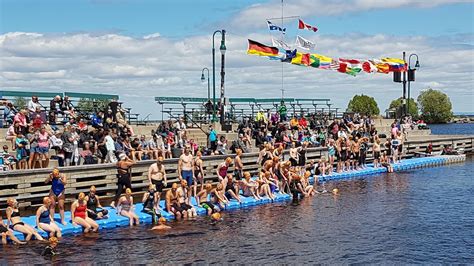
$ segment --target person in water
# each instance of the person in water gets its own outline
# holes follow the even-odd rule
[[[57,254],[57,250],[56,249],[59,241],[58,240],[56,237],[50,237],[49,241],[49,245],[44,249],[41,255],[44,256],[51,257]]]
[[[53,170],[46,179],[45,182],[47,184],[51,183],[51,190],[50,188],[49,198],[51,199],[51,203],[50,207],[51,217],[54,217],[55,209],[57,203],[59,207],[59,211],[61,219],[61,224],[66,225],[64,214],[65,189],[67,183],[67,179],[65,175],[61,173],[57,167],[53,169]]]
[[[119,198],[117,205],[117,209],[119,214],[125,217],[129,218],[129,222],[130,226],[137,225],[139,224],[139,217],[135,214],[134,209],[132,193],[130,188],[126,188],[125,195]]]
[[[43,237],[32,227],[22,221],[20,212],[18,208],[18,202],[13,198],[7,198],[7,204],[8,206],[6,210],[7,221],[7,225],[8,225],[10,229],[21,233],[25,235],[25,241],[30,241],[33,236],[38,240],[43,241]]]
[[[99,225],[92,219],[88,217],[87,206],[87,201],[84,199],[86,198],[85,194],[81,192],[78,196],[78,199],[72,203],[71,208],[71,217],[72,223],[74,226],[79,225],[83,227],[84,229],[84,233],[89,233],[92,229],[92,232],[97,232],[99,228]]]
[[[208,216],[212,215],[212,213],[221,211],[218,207],[208,200],[208,196],[213,190],[211,183],[207,183],[204,188],[198,193],[196,198],[197,200],[198,206],[199,204],[202,208],[206,209]]]
[[[61,238],[62,234],[61,235],[61,230],[52,217],[52,215],[50,211],[51,205],[51,199],[48,197],[44,197],[43,200],[43,205],[39,207],[36,213],[36,227],[39,229],[44,231],[48,233],[50,237],[57,236],[55,237]]]
[[[160,214],[159,201],[159,193],[156,189],[155,185],[153,184],[149,184],[148,191],[144,193],[142,201],[143,205],[143,209],[142,211],[153,216],[153,223],[156,223],[156,216]]]
[[[4,224],[2,216],[0,214],[0,231],[1,241],[3,245],[7,244],[7,237],[11,239],[14,243],[19,244],[26,244],[26,242],[21,241],[17,238],[15,237],[13,232],[7,228],[8,227]]]
[[[166,224],[166,219],[164,217],[160,217],[158,220],[158,225],[153,227],[153,228],[150,229],[153,230],[167,230],[171,229],[171,227],[167,225]]]
[[[108,210],[102,207],[100,203],[99,198],[96,194],[96,187],[91,185],[89,193],[85,198],[86,203],[87,201],[87,211],[88,217],[94,220],[99,220],[105,218],[106,220],[108,214]]]

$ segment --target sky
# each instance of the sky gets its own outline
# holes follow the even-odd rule
[[[179,0],[172,1],[126,0],[0,0],[0,89],[34,91],[74,91],[119,94],[122,101],[136,112],[159,119],[159,107],[154,101],[155,96],[207,97],[207,84],[201,82],[201,68],[212,67],[212,33],[218,29],[226,29],[226,97],[266,97],[281,96],[281,63],[246,54],[248,38],[271,45],[271,35],[266,24],[268,18],[280,17],[282,10],[281,1]],[[405,0],[393,1],[371,0],[284,0],[283,8],[284,16],[297,16],[320,29],[315,33],[297,30],[297,19],[271,20],[276,24],[287,28],[286,42],[292,44],[297,34],[316,43],[313,52],[336,58],[349,58],[366,59],[402,56],[402,51],[419,55],[421,67],[417,72],[416,81],[411,84],[412,95],[416,98],[421,91],[429,87],[443,91],[451,98],[454,112],[474,112],[474,2],[464,0]],[[285,96],[304,98],[330,98],[336,107],[345,108],[354,94],[365,94],[375,98],[382,113],[388,106],[390,101],[402,95],[402,84],[392,82],[392,75],[362,73],[356,77],[330,71],[284,64],[284,82]],[[216,81],[219,85],[219,62]]]

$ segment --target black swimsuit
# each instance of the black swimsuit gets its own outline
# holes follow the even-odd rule
[[[14,211],[12,210],[11,218],[15,217],[19,217],[21,216],[19,211]],[[22,222],[17,222],[17,223],[10,225],[10,229],[14,230],[14,227],[17,225],[26,225]]]

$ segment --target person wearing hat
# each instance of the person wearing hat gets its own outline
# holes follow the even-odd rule
[[[51,257],[57,254],[56,248],[59,242],[59,240],[55,237],[50,237],[49,241],[49,245],[45,248],[41,254],[43,256]]]
[[[65,189],[67,183],[67,179],[65,175],[61,173],[57,167],[55,167],[45,180],[45,184],[51,184],[51,188],[50,190],[49,197],[51,201],[50,209],[51,217],[54,217],[56,202],[58,203],[59,207],[59,211],[61,219],[61,224],[66,225],[64,214]]]
[[[124,187],[127,189],[131,189],[131,173],[132,167],[135,163],[136,162],[132,160],[123,153],[122,152],[119,156],[119,160],[116,165],[117,169],[117,189],[115,197],[111,204],[111,207],[115,207],[115,201],[116,203],[119,199],[123,191]]]
[[[182,208],[180,203],[179,202],[179,197],[180,195],[178,191],[178,185],[177,183],[173,183],[171,189],[166,192],[165,203],[166,201],[166,211],[175,215],[176,219],[180,219],[182,216],[187,215],[187,212]]]
[[[129,218],[129,225],[131,226],[140,224],[139,223],[139,217],[136,215],[134,206],[133,201],[132,193],[130,188],[125,189],[125,195],[119,198],[117,205],[117,213],[118,213],[123,216]]]
[[[158,220],[158,225],[153,227],[153,228],[149,229],[152,230],[166,230],[171,229],[171,227],[167,225],[166,224],[166,219],[164,217],[160,217]]]

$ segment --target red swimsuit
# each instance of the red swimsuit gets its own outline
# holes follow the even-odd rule
[[[87,218],[86,217],[86,213],[87,207],[86,205],[78,205],[75,210],[74,215],[75,217],[79,217],[83,219]]]

